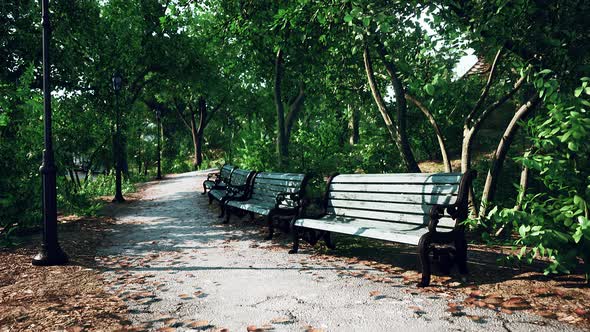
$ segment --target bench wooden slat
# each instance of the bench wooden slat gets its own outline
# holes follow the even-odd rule
[[[429,215],[412,214],[401,212],[379,211],[358,210],[352,209],[335,208],[329,207],[327,210],[328,214],[353,218],[370,219],[387,223],[392,222],[427,226],[430,220]],[[438,227],[444,227],[453,228],[455,225],[455,221],[448,217],[444,217],[439,220]]]
[[[300,186],[302,181],[300,180],[290,180],[276,179],[260,178],[256,178],[256,183],[259,184],[270,185],[279,186],[298,187]]]
[[[265,172],[261,172],[256,175],[256,178],[261,179],[267,179],[284,180],[297,181],[301,182],[305,177],[305,174],[287,173],[277,173]]]
[[[388,223],[378,222],[366,219],[356,219],[331,216],[320,219],[299,219],[295,221],[295,225],[297,226],[345,234],[365,237],[402,243],[414,245],[417,245],[421,236],[429,231],[426,227],[416,227],[410,224]]]
[[[281,192],[294,193],[299,192],[300,188],[298,187],[289,187],[267,186],[254,186],[253,191],[254,194],[260,193],[263,194],[269,194],[277,196],[276,195],[276,194]]]
[[[390,211],[406,213],[421,214],[429,215],[432,205],[426,204],[413,204],[401,203],[381,202],[369,201],[345,200],[331,199],[328,204],[329,207],[349,209],[371,210],[382,211]]]
[[[462,175],[461,173],[434,173],[430,174],[426,173],[402,173],[400,174],[344,174],[336,176],[333,180],[333,183],[397,183],[402,184],[409,183],[432,184],[436,183],[447,184],[458,184]]]
[[[223,179],[228,179],[235,168],[235,166],[229,165],[227,164],[223,166],[220,171],[220,178]]]
[[[224,189],[213,189],[210,191],[210,195],[211,195],[218,201],[220,201],[226,194],[226,190]]]
[[[416,194],[434,194],[438,195],[443,194],[456,194],[458,191],[458,184],[453,185],[425,184],[367,184],[357,183],[353,184],[341,183],[332,183],[330,186],[330,191],[361,192],[372,192],[395,193],[403,194],[407,193]]]
[[[329,199],[358,200],[367,201],[390,202],[402,203],[423,204],[435,205],[438,204],[454,204],[457,198],[456,196],[448,195],[429,195],[413,194],[393,195],[389,193],[377,193],[355,192],[329,192]]]
[[[237,186],[246,184],[247,178],[251,171],[249,170],[239,169],[234,170],[234,171],[230,180],[230,184],[234,186]]]

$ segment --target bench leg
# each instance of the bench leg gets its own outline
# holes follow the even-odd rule
[[[223,223],[226,224],[228,224],[230,220],[231,210],[231,209],[226,203],[225,205],[224,203],[223,208],[225,215],[225,219]]]
[[[455,241],[455,247],[456,253],[455,257],[458,268],[461,275],[461,280],[465,280],[468,273],[467,264],[467,242],[462,233]]]
[[[256,215],[252,212],[249,212],[249,220],[250,222],[254,222],[255,216]]]
[[[431,235],[428,233],[423,235],[420,239],[418,246],[419,261],[421,266],[422,274],[421,281],[418,285],[418,287],[425,287],[429,285],[431,276],[431,264],[429,255],[431,251]]]
[[[326,232],[323,237],[324,241],[325,242],[327,247],[332,250],[336,249],[335,242],[334,244],[333,236],[331,232]]]
[[[208,195],[209,199],[209,205],[211,205],[213,200],[213,198],[211,194]]]
[[[220,216],[219,214],[218,218],[223,218],[225,214],[224,203],[225,205],[225,200],[226,199],[222,198],[219,203],[220,205]]]
[[[207,193],[206,189],[207,189],[204,181],[203,184],[203,191],[202,195],[205,195]]]
[[[270,212],[266,217],[265,215],[265,220],[268,226],[268,232],[269,232],[265,240],[271,240],[273,236],[274,232],[273,220],[272,215]]]

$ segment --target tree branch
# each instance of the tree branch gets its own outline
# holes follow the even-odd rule
[[[503,50],[503,47],[500,47],[497,52],[491,67],[486,84],[478,100],[468,115],[465,121],[465,125],[471,125],[471,122],[477,112],[481,107],[488,95],[494,78],[496,74],[497,70],[497,66],[498,62]]]
[[[448,153],[446,147],[444,137],[434,117],[430,111],[419,101],[412,96],[406,93],[405,98],[416,105],[417,108],[421,110],[428,120],[433,128],[437,137],[444,165],[445,165],[445,172],[452,173],[452,166],[450,161],[448,157]]]

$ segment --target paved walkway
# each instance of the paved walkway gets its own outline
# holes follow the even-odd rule
[[[209,205],[206,197],[199,194],[205,172],[175,175],[147,188],[143,200],[131,204],[117,215],[118,223],[109,236],[110,245],[102,249],[100,261],[107,269],[106,276],[129,305],[132,325],[151,330],[170,331],[174,330],[251,331],[419,331],[576,331],[573,327],[520,312],[509,315],[487,309],[465,308],[460,315],[449,309],[449,302],[463,299],[451,299],[443,294],[417,293],[414,284],[406,285],[400,275],[392,276],[360,263],[351,264],[342,259],[319,260],[311,258],[312,250],[303,250],[298,255],[289,255],[283,246],[289,239],[284,236],[277,242],[263,241],[264,229],[261,223],[238,222],[233,218],[231,225],[222,225],[217,217],[218,209]]]

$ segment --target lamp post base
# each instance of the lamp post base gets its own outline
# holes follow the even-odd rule
[[[56,247],[50,249],[46,246],[42,245],[41,251],[32,259],[32,265],[37,266],[47,266],[62,265],[67,264],[69,260],[68,257],[58,244]]]
[[[121,197],[115,196],[112,201],[114,203],[122,203],[126,201],[121,195]]]

